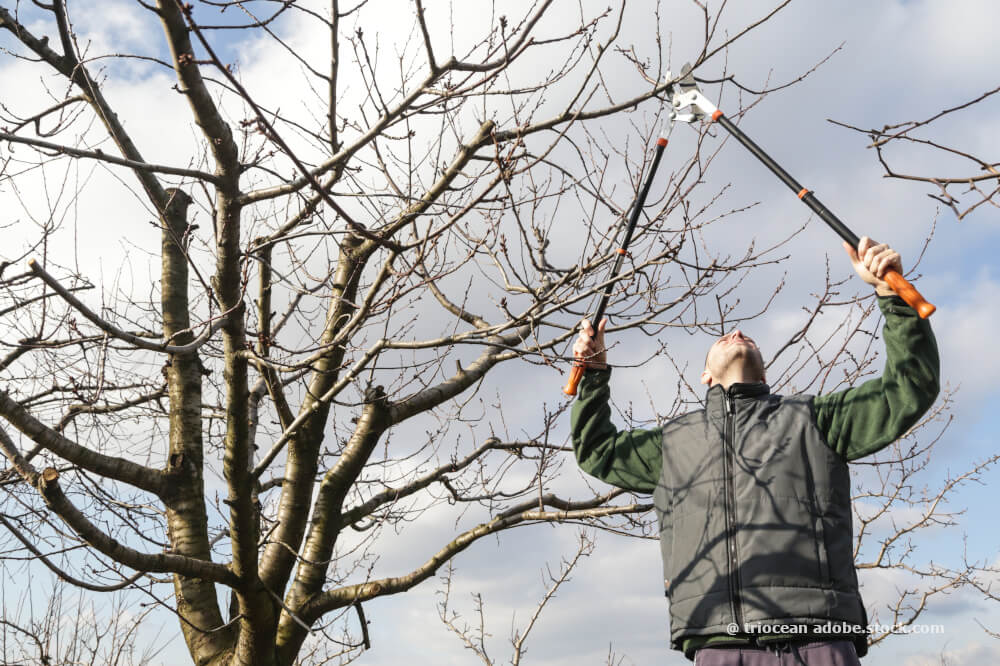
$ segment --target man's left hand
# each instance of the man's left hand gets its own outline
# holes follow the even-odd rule
[[[857,249],[853,248],[845,241],[843,245],[851,260],[854,268],[861,279],[875,287],[879,296],[890,296],[895,293],[882,278],[887,270],[893,269],[902,274],[903,271],[900,254],[886,244],[880,244],[866,236],[861,238]]]

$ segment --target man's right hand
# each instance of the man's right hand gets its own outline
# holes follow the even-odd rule
[[[604,339],[604,334],[608,321],[606,317],[601,320],[596,331],[588,319],[582,320],[580,333],[573,347],[574,356],[582,361],[587,368],[602,369],[607,368],[606,349]]]

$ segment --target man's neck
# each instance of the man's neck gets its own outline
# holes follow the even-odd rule
[[[717,382],[713,382],[713,385],[717,384],[721,385],[723,389],[727,390],[734,384],[740,383],[743,384],[752,384],[763,383],[759,378],[753,378],[740,374],[739,375],[729,376],[726,377],[722,380]]]

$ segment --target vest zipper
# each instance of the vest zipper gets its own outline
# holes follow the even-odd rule
[[[727,536],[726,537],[727,556],[729,560],[729,570],[731,597],[731,608],[734,622],[742,629],[742,612],[740,594],[739,561],[736,538],[736,524],[735,495],[733,475],[735,451],[735,411],[734,400],[727,389],[725,393],[726,407],[726,432],[723,444],[723,455],[725,483],[725,499]]]

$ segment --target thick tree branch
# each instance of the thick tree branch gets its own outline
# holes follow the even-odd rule
[[[327,473],[320,484],[313,509],[310,530],[304,543],[296,575],[285,600],[286,607],[297,611],[304,601],[321,590],[342,525],[340,518],[344,500],[366,464],[381,436],[389,425],[387,405],[382,387],[374,387],[367,392],[366,403],[353,434],[336,463]],[[278,638],[279,652],[287,645],[297,646],[295,651],[287,653],[288,658],[294,655],[306,631],[294,613],[284,613],[279,624]]]
[[[229,568],[221,564],[169,553],[155,554],[142,553],[115,540],[100,530],[66,498],[58,483],[59,474],[54,468],[47,468],[30,481],[39,491],[49,507],[58,515],[85,541],[101,553],[137,571],[157,573],[172,573],[194,578],[200,578],[230,586],[235,585],[236,580]]]
[[[226,187],[230,186],[231,179],[236,177],[239,165],[238,150],[229,127],[223,118],[201,74],[200,68],[194,58],[194,51],[181,9],[181,4],[172,0],[158,0],[157,7],[170,49],[175,70],[178,78],[184,87],[184,93],[200,128],[208,141],[209,147],[215,157],[219,176],[226,174]]]
[[[141,553],[113,539],[98,528],[66,498],[58,484],[59,472],[50,466],[39,474],[17,450],[13,442],[4,430],[0,427],[0,449],[23,479],[38,490],[49,507],[85,541],[101,553],[137,571],[160,573],[178,573],[188,576],[205,579],[229,585],[233,584],[235,580],[228,568],[223,565],[168,553],[158,554]]]
[[[105,455],[86,447],[81,446],[40,422],[5,392],[0,389],[0,414],[19,431],[38,444],[64,459],[87,470],[105,477],[126,483],[138,488],[160,496],[165,490],[165,480],[161,472],[121,458]]]
[[[380,340],[367,350],[338,381],[323,394],[310,402],[283,431],[279,438],[255,467],[253,473],[254,478],[259,478],[288,443],[296,438],[304,426],[322,412],[328,409],[330,402],[360,374],[368,365],[385,347],[385,340]]]
[[[198,179],[210,183],[217,183],[217,178],[210,174],[200,171],[136,161],[109,155],[100,150],[91,151],[31,138],[0,132],[0,140],[27,145],[55,153],[67,155],[73,157],[90,159],[111,164],[127,167],[135,171],[145,171]]]
[[[353,372],[340,376],[346,348],[345,344],[332,344],[354,311],[362,271],[376,246],[353,234],[344,238],[340,246],[340,254],[334,276],[321,343],[325,348],[323,355],[312,363],[313,370],[308,383],[308,391],[296,418],[262,462],[251,471],[250,480],[256,480],[285,444],[289,446],[277,516],[278,525],[273,538],[265,548],[260,565],[260,577],[265,587],[274,590],[284,589],[295,565],[295,553],[300,548],[305,532],[313,494],[313,486],[319,467],[319,451],[323,440],[332,397],[353,378]]]
[[[223,313],[195,339],[184,345],[169,345],[169,337],[162,341],[156,342],[121,329],[103,319],[80,301],[65,287],[42,267],[35,259],[31,259],[28,263],[30,270],[57,293],[71,306],[101,330],[118,339],[142,349],[171,354],[188,354],[195,351],[204,344],[220,329],[224,326],[230,313]],[[170,206],[169,201],[165,207]]]
[[[165,369],[169,399],[169,451],[167,473],[170,477],[169,492],[166,497],[166,516],[170,541],[178,554],[203,560],[211,560],[204,476],[205,462],[201,413],[203,400],[202,381],[203,366],[197,351],[170,354]],[[191,331],[190,314],[188,255],[190,240],[190,227],[187,214],[191,199],[184,191],[170,190],[170,200],[161,217],[161,287],[160,306],[163,322],[164,337],[190,347],[194,337]],[[224,653],[235,638],[231,629],[208,633],[198,631],[197,627],[218,627],[225,624],[218,602],[216,587],[208,580],[175,575],[173,580],[178,612],[188,620],[181,627],[193,655],[215,655]]]
[[[468,368],[459,368],[455,375],[441,383],[423,390],[398,402],[391,404],[390,419],[393,424],[399,423],[417,414],[432,408],[456,396],[483,378],[492,367],[502,360],[501,353],[504,347],[510,347],[520,344],[531,331],[525,325],[512,334],[505,336],[497,336],[490,340],[499,346],[488,347]]]
[[[78,87],[101,121],[127,161],[134,165],[145,165],[149,162],[144,159],[100,89],[76,54],[64,4],[58,0],[49,7],[55,14],[61,43],[64,52],[61,56],[48,46],[48,38],[39,39],[13,18],[7,10],[0,6],[0,26],[9,30],[12,34],[46,62]],[[132,167],[134,172],[156,209],[162,209],[167,203],[167,193],[151,170]]]
[[[652,504],[648,503],[614,506],[603,506],[612,498],[619,495],[623,491],[614,491],[607,495],[596,497],[591,500],[576,502],[563,500],[552,495],[547,495],[506,511],[491,520],[463,533],[435,554],[425,563],[405,576],[389,578],[329,590],[317,595],[307,603],[300,614],[304,620],[311,623],[326,613],[359,601],[365,601],[377,597],[406,591],[435,574],[440,566],[481,538],[519,525],[541,522],[563,522],[569,520],[587,520],[610,516],[644,512],[652,509]],[[549,511],[536,508],[541,504],[557,510]]]

